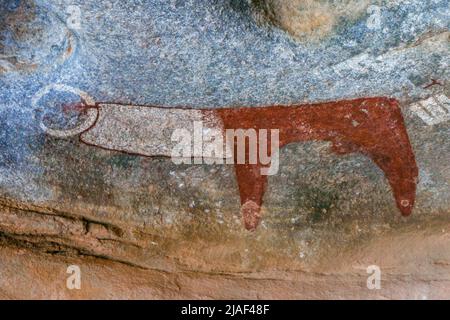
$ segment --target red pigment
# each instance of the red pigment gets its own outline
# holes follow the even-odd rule
[[[223,121],[224,129],[255,129],[258,134],[261,129],[279,129],[280,148],[290,143],[308,141],[328,141],[332,143],[331,150],[337,154],[360,153],[370,157],[383,171],[392,189],[398,208],[404,216],[410,215],[414,206],[418,173],[415,157],[410,143],[398,102],[394,99],[378,97],[324,103],[287,106],[272,106],[253,108],[227,108],[204,111],[217,114]],[[261,218],[260,210],[267,183],[267,176],[261,175],[261,168],[271,166],[258,164],[235,164],[235,168],[239,189],[242,207],[241,211],[246,229],[255,230]],[[248,159],[249,147],[246,143],[246,159]],[[270,140],[268,151],[270,153]]]
[[[83,112],[92,106],[88,106],[84,101],[79,101],[81,102],[67,103],[66,103],[62,105],[62,109],[64,113],[75,112],[73,111],[79,112]]]
[[[422,88],[426,89],[430,89],[429,88],[436,85],[443,86],[443,85],[440,81],[435,79],[431,79],[431,83],[427,85],[424,87]]]
[[[222,119],[224,132],[228,129],[254,129],[258,136],[261,129],[265,129],[269,132],[273,129],[279,129],[279,149],[290,143],[309,141],[328,141],[332,143],[331,150],[337,154],[359,153],[370,157],[383,171],[391,187],[398,208],[405,217],[411,214],[415,200],[418,170],[399,105],[397,100],[384,97],[375,97],[314,104],[306,104],[286,106],[280,105],[250,108],[246,107],[213,109],[202,109],[206,121],[212,116],[217,116]],[[235,170],[240,194],[242,219],[247,230],[255,230],[261,219],[261,207],[267,183],[267,176],[261,175],[261,168],[270,167],[270,164],[238,164],[235,157]],[[91,106],[83,102],[69,107],[74,109],[101,108],[101,102]],[[268,154],[270,157],[270,134],[268,134]],[[246,159],[249,159],[249,147],[246,143]],[[83,141],[80,134],[80,143],[89,144]],[[94,145],[100,148],[109,149]]]

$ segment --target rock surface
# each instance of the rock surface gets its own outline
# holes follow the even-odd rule
[[[450,8],[447,0],[341,1],[214,0],[78,1],[12,0],[0,4],[0,298],[166,298],[170,299],[189,298],[347,298],[406,299],[450,298],[450,167],[449,40]],[[81,97],[99,103],[193,109],[311,103],[369,97],[391,97],[398,99],[419,171],[415,209],[410,217],[400,216],[384,173],[368,158],[360,154],[336,155],[330,151],[330,142],[318,141],[290,144],[280,151],[280,172],[269,177],[263,203],[261,226],[251,233],[242,225],[238,188],[233,165],[178,165],[164,157],[145,157],[97,148],[81,143],[77,135],[60,139],[45,132],[44,127],[68,130],[84,122],[87,112],[77,107]],[[66,285],[68,266],[77,265],[81,271],[81,289],[70,290]],[[381,269],[381,290],[367,288],[367,268],[373,264]],[[148,132],[164,131],[161,122],[150,122]]]

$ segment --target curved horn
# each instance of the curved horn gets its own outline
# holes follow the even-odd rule
[[[65,138],[73,136],[82,133],[87,130],[95,124],[99,115],[99,112],[97,108],[89,108],[87,112],[88,118],[83,123],[76,127],[71,129],[56,129],[48,128],[41,120],[40,126],[43,131],[50,135],[54,137],[61,138]],[[53,84],[43,88],[35,94],[32,100],[32,105],[35,109],[37,106],[39,101],[47,94],[52,90],[72,93],[81,97],[87,104],[89,106],[95,105],[95,100],[86,93],[78,89],[62,84]]]

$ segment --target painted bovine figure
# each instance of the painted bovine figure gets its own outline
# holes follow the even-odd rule
[[[404,217],[412,213],[415,199],[418,170],[413,152],[397,100],[383,97],[373,97],[322,103],[281,106],[217,108],[199,109],[125,105],[113,103],[93,103],[85,100],[81,105],[88,114],[88,121],[78,128],[73,130],[59,131],[46,128],[49,134],[60,137],[76,134],[80,134],[80,141],[85,144],[105,149],[148,157],[161,156],[171,156],[174,143],[170,133],[175,129],[192,127],[193,123],[200,121],[207,124],[208,129],[217,129],[225,136],[226,130],[251,129],[257,133],[274,129],[278,131],[277,143],[280,148],[290,143],[310,141],[326,141],[331,143],[331,151],[339,155],[351,153],[360,153],[370,158],[384,173],[390,185],[398,208]],[[262,172],[272,164],[263,162],[258,159],[255,163],[234,161],[235,170],[239,188],[243,223],[248,230],[254,230],[261,219],[261,207],[267,184],[267,176]],[[268,157],[272,156],[271,139],[269,135],[268,142]],[[245,152],[248,160],[250,147],[248,143]],[[231,156],[238,157],[235,151]]]

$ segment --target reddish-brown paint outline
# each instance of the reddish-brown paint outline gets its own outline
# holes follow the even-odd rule
[[[274,106],[255,108],[232,108],[220,109],[213,111],[220,115],[224,125],[224,129],[245,129],[252,128],[257,131],[261,129],[280,129],[280,149],[289,143],[313,140],[318,141],[328,141],[332,143],[332,151],[337,154],[360,153],[369,157],[382,169],[392,189],[398,207],[404,217],[410,215],[414,206],[418,171],[412,147],[410,143],[398,101],[382,97],[376,97],[315,104],[288,106]],[[260,209],[267,182],[267,176],[261,176],[261,164],[236,164],[236,173],[240,192],[244,223],[247,229],[254,230],[258,225],[260,218]]]
[[[410,215],[414,206],[418,174],[418,170],[413,150],[405,126],[403,117],[397,100],[385,97],[373,97],[322,103],[285,106],[279,105],[252,108],[246,107],[210,109],[201,109],[206,119],[212,114],[221,118],[224,130],[229,129],[254,129],[258,132],[262,129],[278,129],[280,137],[279,145],[280,149],[289,143],[309,141],[327,141],[332,143],[332,151],[337,154],[360,153],[369,157],[382,169],[391,187],[398,208],[404,216]],[[267,176],[261,175],[261,168],[271,166],[258,164],[237,164],[235,160],[235,169],[241,201],[241,213],[245,227],[249,230],[255,230],[261,219],[260,212],[267,183]],[[79,141],[83,144],[107,150],[146,157],[158,157],[111,149],[83,141],[83,134],[95,126],[99,117],[92,126],[79,135]],[[82,102],[84,108],[101,108],[101,103],[97,103],[93,106],[88,106]],[[246,148],[247,160],[249,149],[247,144]],[[162,108],[157,106],[143,106],[145,107]],[[192,109],[184,106],[178,109]]]
[[[431,81],[431,83],[422,88],[426,89],[430,89],[429,88],[436,85],[443,86],[443,84],[438,80],[432,78]]]

